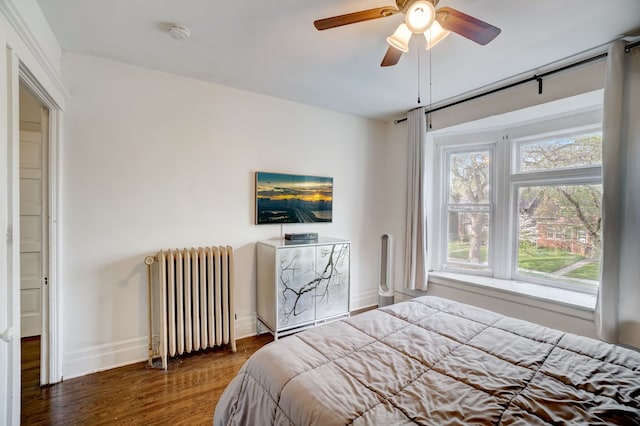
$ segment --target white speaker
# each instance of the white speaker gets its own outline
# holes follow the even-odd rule
[[[394,303],[393,274],[393,241],[390,235],[384,233],[381,237],[380,260],[379,294],[379,307],[386,306]]]

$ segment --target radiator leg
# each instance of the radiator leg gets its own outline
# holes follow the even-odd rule
[[[236,321],[234,294],[235,296],[234,279],[235,268],[234,261],[234,254],[232,246],[226,246],[226,250],[228,258],[228,285],[229,325],[229,338],[232,352],[236,353],[237,351],[235,335],[235,319]]]
[[[147,265],[148,291],[148,327],[149,331],[148,346],[148,365],[151,367],[153,363],[153,343],[152,312],[152,305],[153,301],[152,288],[152,265],[154,262],[154,258],[151,256],[147,256],[145,259],[145,264]]]

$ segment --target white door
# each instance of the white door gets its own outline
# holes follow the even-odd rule
[[[41,132],[33,131],[20,131],[20,151],[19,155],[20,165],[20,256],[21,286],[20,298],[21,306],[21,337],[38,336],[42,334],[42,286],[45,279],[45,260],[46,217],[43,213],[46,207],[45,184],[45,149]]]

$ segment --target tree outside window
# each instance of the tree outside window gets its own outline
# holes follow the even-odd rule
[[[487,269],[489,253],[490,201],[491,151],[487,150],[452,153],[449,155],[448,168],[449,172],[448,179],[449,184],[448,193],[448,243],[447,262],[456,263],[461,267],[480,269]]]

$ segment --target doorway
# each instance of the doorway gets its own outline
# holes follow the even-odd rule
[[[23,389],[47,384],[46,374],[47,356],[45,341],[42,337],[47,334],[46,310],[48,301],[49,243],[48,215],[49,207],[48,183],[49,145],[49,109],[21,82],[19,89],[19,167],[20,259],[20,334],[23,353],[21,364]],[[29,394],[23,391],[21,395]]]

